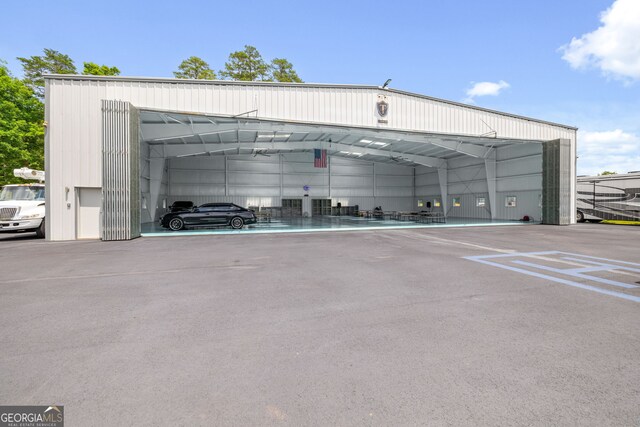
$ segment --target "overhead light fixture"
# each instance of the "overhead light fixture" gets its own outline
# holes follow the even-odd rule
[[[375,145],[383,147],[389,145],[388,143],[380,142],[376,142],[378,141],[374,142],[373,141],[373,145]]]
[[[272,133],[258,133],[257,138],[274,138],[275,134],[276,133],[270,132]]]
[[[367,139],[361,139],[359,142],[363,143],[368,144],[372,143],[374,141]]]

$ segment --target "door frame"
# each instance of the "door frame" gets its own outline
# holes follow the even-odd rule
[[[74,188],[75,210],[75,240],[101,240],[102,236],[103,218],[103,204],[102,187],[75,186]],[[94,238],[80,237],[80,192],[82,189],[99,190],[101,194],[100,203],[100,208],[98,222],[98,237]]]

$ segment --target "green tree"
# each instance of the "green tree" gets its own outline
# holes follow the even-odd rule
[[[207,62],[200,58],[195,56],[192,56],[182,62],[178,67],[179,71],[173,73],[176,78],[187,79],[203,79],[212,80],[216,79],[216,75]]]
[[[44,98],[44,80],[43,76],[45,73],[56,74],[73,74],[77,73],[73,60],[68,56],[52,49],[44,49],[44,56],[32,56],[28,58],[19,57],[17,58],[22,64],[24,71],[24,81],[35,93],[40,98]]]
[[[109,67],[105,65],[99,65],[95,63],[91,62],[83,62],[84,68],[82,74],[85,75],[108,76],[116,76],[120,74],[120,70],[116,67]]]
[[[13,177],[13,169],[24,167],[28,167],[36,169],[44,169],[44,106],[34,94],[33,90],[24,82],[12,76],[8,70],[4,61],[0,61],[0,184],[22,182],[19,178]]]
[[[296,82],[301,83],[303,82],[298,75],[294,69],[293,71],[293,66],[290,62],[283,58],[276,58],[271,61],[271,76],[272,80],[279,82]]]
[[[263,59],[261,55],[255,47],[246,44],[244,50],[231,53],[228,60],[225,64],[225,69],[220,71],[220,75],[224,78],[242,81],[257,81],[255,80],[271,81],[270,71],[270,67]]]
[[[618,174],[616,173],[618,172],[604,171],[603,172],[599,174],[599,176],[612,175]]]

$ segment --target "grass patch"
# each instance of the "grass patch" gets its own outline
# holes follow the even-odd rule
[[[603,220],[602,223],[605,224],[625,225],[633,225],[640,226],[640,221],[636,221],[618,220]]]

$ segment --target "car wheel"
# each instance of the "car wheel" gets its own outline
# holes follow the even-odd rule
[[[43,219],[40,225],[35,231],[38,238],[45,238],[45,219]]]
[[[184,228],[184,222],[181,218],[177,217],[170,220],[168,226],[169,224],[169,229],[173,231],[178,231]]]
[[[240,217],[235,217],[231,220],[230,224],[233,229],[242,229],[244,225],[244,222],[242,218]]]
[[[585,222],[584,214],[580,211],[577,211],[577,215],[576,216],[577,222]]]

